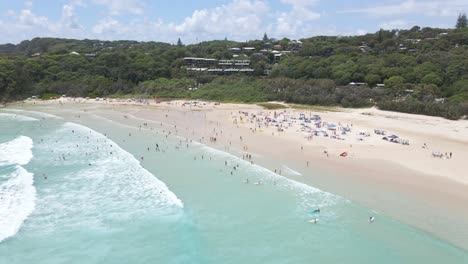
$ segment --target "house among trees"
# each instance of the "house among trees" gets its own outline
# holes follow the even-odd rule
[[[365,45],[359,47],[361,51],[362,52],[366,52],[370,51],[371,48],[369,46]]]
[[[193,67],[207,67],[216,65],[216,59],[206,58],[187,57],[185,57],[184,60],[185,64]]]
[[[367,86],[367,84],[362,82],[352,82],[347,85],[351,86]]]
[[[300,40],[293,40],[288,43],[288,50],[293,51],[291,52],[296,52],[300,50],[302,48],[303,44]]]
[[[184,61],[187,67],[187,72],[202,72],[214,74],[221,74],[244,73],[253,73],[254,69],[248,67],[251,61],[249,60],[218,60],[209,58],[205,58],[185,57]]]

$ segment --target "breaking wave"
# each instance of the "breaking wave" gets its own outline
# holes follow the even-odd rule
[[[15,165],[13,164],[23,165],[27,164],[33,157],[32,149],[33,145],[33,142],[31,138],[25,136],[21,136],[13,140],[0,144],[0,166],[9,165]]]
[[[24,222],[33,211],[35,207],[36,194],[36,190],[33,184],[33,173],[29,172],[21,166],[29,163],[33,156],[32,151],[33,143],[30,137],[21,136],[11,141],[0,144],[0,166],[5,166],[14,165],[13,171],[8,172],[4,175],[0,175],[0,242],[7,238],[15,235],[18,231]]]

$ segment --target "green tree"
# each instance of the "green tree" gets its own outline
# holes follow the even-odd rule
[[[468,23],[467,17],[465,13],[461,14],[460,13],[457,19],[456,26],[457,29],[466,28]]]
[[[432,84],[424,84],[417,87],[416,88],[416,93],[420,98],[424,100],[425,97],[430,96],[431,99],[440,95],[440,91],[438,87],[436,85]]]
[[[401,85],[405,82],[404,81],[403,77],[399,76],[395,76],[391,77],[384,82],[387,88],[388,86],[389,88]]]
[[[385,87],[394,93],[397,94],[401,93],[404,89],[404,78],[400,76],[393,76],[384,81]]]
[[[375,74],[367,74],[365,77],[365,82],[369,85],[367,86],[372,87],[381,82],[381,77],[379,75]]]
[[[183,46],[183,44],[179,36],[177,43],[177,46],[181,46],[179,47]]]
[[[266,32],[265,32],[263,37],[263,41],[265,42],[269,41],[269,39]]]
[[[424,84],[433,84],[439,86],[441,85],[443,81],[441,77],[436,74],[431,72],[424,76],[421,81]]]

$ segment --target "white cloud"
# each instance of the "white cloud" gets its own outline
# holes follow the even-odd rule
[[[62,17],[73,17],[73,8],[74,10],[73,6],[69,5],[68,6],[67,4],[63,6],[62,11]]]
[[[318,0],[281,0],[282,3],[292,6],[290,12],[282,12],[277,15],[276,22],[275,35],[277,36],[298,37],[305,34],[309,34],[314,31],[317,31],[308,22],[319,19],[321,16],[320,14],[311,10],[311,7],[319,2]]]
[[[337,28],[312,26],[309,22],[319,18],[321,15],[310,10],[317,1],[293,0],[280,0],[290,7],[290,11],[277,14],[272,14],[267,0],[233,0],[217,7],[196,10],[180,22],[165,21],[138,15],[121,17],[116,15],[126,13],[137,14],[141,13],[143,5],[141,0],[69,0],[62,6],[60,19],[52,21],[47,17],[35,14],[31,9],[26,8],[16,12],[12,11],[8,20],[0,24],[0,42],[15,42],[36,37],[96,38],[109,40],[124,39],[163,41],[175,43],[180,36],[184,43],[193,43],[198,41],[214,39],[222,39],[226,36],[232,40],[244,41],[250,39],[260,39],[265,31],[271,36],[309,36],[314,33],[321,34],[333,34]],[[93,25],[86,27],[80,24],[76,9],[86,7],[85,3],[97,4],[106,6],[108,10],[107,14]],[[276,23],[269,23],[269,21],[276,21]]]
[[[56,21],[51,21],[48,17],[36,14],[29,8],[25,8],[17,12],[10,10],[8,12],[8,20],[0,24],[0,30],[2,33],[0,36],[0,41],[5,42],[18,42],[22,40],[29,39],[36,37],[52,37],[75,38],[82,37],[85,33],[85,28],[78,23],[78,19],[75,14],[75,8],[78,6],[84,6],[81,0],[72,0],[67,4],[63,5],[60,19]]]
[[[369,32],[367,30],[363,29],[358,29],[356,33],[358,35],[365,35]]]
[[[295,6],[310,6],[319,2],[319,0],[279,0],[283,3],[288,4]]]
[[[407,21],[403,20],[391,20],[393,21],[388,21],[383,23],[379,25],[380,27],[380,28],[388,30],[397,29],[402,29],[407,28],[409,24]]]
[[[16,14],[17,13],[13,10],[9,9],[8,11],[7,9],[6,16],[15,16]]]
[[[430,0],[426,1],[418,0],[400,0],[398,4],[383,5],[366,8],[354,9],[342,11],[338,13],[363,13],[367,14],[371,16],[394,16],[408,14],[416,14],[434,16],[456,16],[460,12],[468,8],[468,1],[464,0]]]
[[[92,32],[95,34],[104,34],[115,33],[118,31],[116,30],[121,30],[122,28],[119,22],[111,17],[107,17],[98,21],[98,23],[92,28]]]
[[[144,5],[142,1],[140,0],[94,0],[95,4],[102,5],[106,7],[111,15],[118,15],[126,13],[135,14],[143,14],[144,12]]]
[[[12,13],[8,20],[4,21],[0,24],[0,30],[2,33],[0,36],[4,42],[13,42],[31,38],[36,37],[38,33],[47,32],[56,32],[56,27],[52,25],[47,17],[34,14],[30,9],[23,9],[16,13]]]
[[[62,16],[61,21],[62,25],[68,28],[75,29],[83,29],[83,26],[81,26],[75,14],[75,6],[72,4],[67,4],[62,6]]]
[[[169,26],[174,28],[179,35],[191,38],[199,36],[210,37],[223,37],[227,34],[230,39],[244,40],[247,38],[260,38],[264,31],[264,27],[263,23],[269,8],[265,2],[260,0],[233,0],[232,2],[215,8],[207,9],[195,10],[191,16],[184,19],[183,23],[177,24],[170,24]]]
[[[196,10],[189,16],[179,23],[169,22],[165,22],[161,20],[134,19],[127,23],[121,23],[117,19],[110,16],[100,20],[92,29],[92,33],[100,38],[109,39],[124,39],[155,40],[175,43],[180,36],[184,43],[193,43],[200,40],[217,39],[221,39],[226,36],[230,39],[243,41],[249,39],[257,39],[261,37],[265,31],[265,22],[269,12],[269,8],[265,1],[257,0],[234,0],[226,4],[213,8]]]
[[[24,6],[27,8],[31,8],[33,5],[32,1],[26,1],[25,3],[24,1]]]
[[[21,10],[17,18],[20,25],[28,27],[34,27],[51,28],[50,25],[48,18],[44,16],[35,15],[31,10],[27,9],[22,9],[24,10]]]

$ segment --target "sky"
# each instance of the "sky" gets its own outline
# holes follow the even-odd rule
[[[226,38],[230,40],[244,41],[262,38],[265,31],[269,37],[298,39],[321,35],[359,35],[383,29],[407,29],[415,25],[435,27],[453,28],[459,13],[468,11],[468,0],[289,0],[169,0],[0,0],[0,43],[16,43],[36,37],[53,37],[83,39],[155,41],[176,43],[179,36],[184,44],[197,43],[202,41]]]

